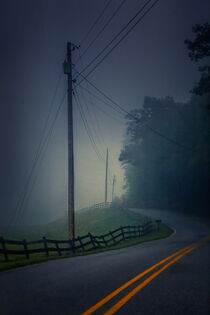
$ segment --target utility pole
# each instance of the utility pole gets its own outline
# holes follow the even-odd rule
[[[114,195],[114,190],[116,182],[116,177],[114,174],[113,178],[112,187],[112,201],[113,203]]]
[[[106,173],[105,178],[105,205],[107,202],[107,186],[108,172],[108,149],[107,147],[106,158],[106,171],[105,175]]]
[[[67,106],[68,112],[68,221],[69,239],[73,241],[75,237],[75,229],[74,206],[74,162],[73,139],[73,117],[72,94],[72,59],[71,55],[72,51],[72,46],[70,42],[67,42],[67,60],[63,63],[64,68],[64,72],[67,76],[68,84],[68,102]]]

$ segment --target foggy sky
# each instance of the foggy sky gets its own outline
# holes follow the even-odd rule
[[[50,121],[52,121],[66,87],[66,78],[62,71],[62,63],[65,58],[67,40],[78,45],[103,8],[105,1],[93,0],[12,0],[1,1],[0,32],[1,47],[0,52],[1,69],[0,74],[1,85],[0,96],[0,139],[1,143],[0,170],[1,174],[0,181],[0,224],[10,222],[29,173],[59,77],[59,84]],[[196,64],[190,61],[184,40],[192,37],[191,29],[194,24],[208,22],[210,15],[210,4],[208,0],[199,1],[195,0],[176,1],[172,0],[160,0],[150,13],[90,76],[90,80],[127,110],[141,106],[146,95],[158,97],[171,96],[180,101],[186,101],[190,96],[189,91],[199,78]],[[48,147],[43,158],[33,190],[21,216],[20,223],[26,222],[30,224],[43,223],[63,215],[67,210],[67,114],[66,99],[59,115]],[[75,179],[75,200],[77,209],[95,203],[104,201],[104,187],[105,165],[99,161],[92,147],[74,102]],[[90,125],[99,136],[94,138],[103,156],[108,145],[110,153],[110,180],[113,174],[117,175],[116,195],[122,195],[123,173],[118,160],[126,128],[123,118],[111,109],[93,99],[96,104],[117,120],[107,116],[91,105],[88,95],[84,93],[86,104],[82,97],[82,90],[78,88],[78,93],[83,101],[84,109],[89,108],[86,114]],[[102,35],[84,57],[83,61],[85,65],[102,49],[136,12],[145,1],[129,0]],[[81,48],[81,53],[121,1],[114,0],[106,14]],[[76,50],[73,54],[73,62],[77,61],[80,53]],[[82,70],[83,66],[78,62],[76,66],[78,70]],[[111,186],[109,186],[109,201],[111,198]]]

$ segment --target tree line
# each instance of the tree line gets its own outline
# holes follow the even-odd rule
[[[210,109],[210,65],[199,67],[201,74],[200,81],[192,88],[190,100],[184,103],[180,102],[176,102],[173,98],[167,97],[159,99],[154,97],[145,96],[143,106],[131,111],[126,117],[127,123],[127,131],[124,145],[119,158],[125,170],[125,187],[126,191],[123,198],[129,206],[164,208],[175,208],[192,213],[207,215],[210,199],[209,195],[210,169]],[[195,36],[194,40],[186,40],[185,42],[189,51],[189,56],[193,61],[198,62],[202,59],[207,59],[210,55],[210,25],[206,23],[203,25],[197,25],[193,27],[193,32]]]

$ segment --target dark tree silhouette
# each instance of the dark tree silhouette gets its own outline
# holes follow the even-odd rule
[[[195,41],[185,40],[186,45],[187,45],[190,52],[189,51],[189,56],[191,59],[192,60],[197,62],[200,59],[210,56],[210,25],[207,23],[203,24],[205,25],[196,24],[192,29],[193,33],[197,34],[196,35],[196,38],[193,40]]]
[[[196,36],[194,40],[193,41],[189,40],[185,40],[185,44],[187,45],[189,52],[189,56],[191,60],[197,62],[202,59],[204,58],[208,58],[210,55],[210,26],[207,22],[203,25],[197,24],[191,29]],[[201,73],[201,77],[200,80],[197,85],[193,88],[192,92],[197,95],[202,95],[210,93],[210,65],[206,65],[198,68]],[[210,106],[209,104],[208,107]]]
[[[125,186],[126,192],[124,198],[130,207],[178,209],[188,212],[193,212],[197,214],[208,215],[209,204],[210,200],[209,190],[210,174],[210,165],[209,161],[210,155],[210,116],[206,114],[206,109],[202,104],[206,97],[193,95],[187,103],[180,103],[175,101],[170,97],[159,99],[152,97],[145,97],[143,105],[136,109],[131,111],[131,115],[126,115],[127,123],[127,132],[122,150],[119,159],[125,170]],[[147,126],[152,127],[168,137],[185,146],[186,148],[178,146],[151,131]],[[138,116],[138,121],[134,118]]]

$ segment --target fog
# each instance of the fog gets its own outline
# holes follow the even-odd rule
[[[0,50],[1,70],[0,74],[1,86],[0,102],[1,106],[0,137],[1,142],[0,177],[1,196],[0,206],[1,224],[36,224],[45,223],[64,215],[67,210],[67,120],[66,97],[56,122],[53,132],[40,164],[36,168],[31,180],[25,203],[17,217],[17,203],[23,191],[32,166],[52,100],[53,106],[49,121],[48,131],[67,87],[66,78],[62,71],[62,66],[66,53],[66,42],[70,41],[78,45],[104,6],[105,1],[31,0],[1,2],[0,24],[1,52]],[[190,90],[199,77],[196,64],[190,61],[184,39],[192,37],[192,26],[196,23],[203,23],[209,20],[210,5],[208,0],[200,2],[195,0],[177,1],[160,1],[132,32],[88,78],[94,84],[128,111],[142,107],[145,96],[164,97],[169,95],[179,102],[186,102],[190,97]],[[123,192],[124,178],[124,171],[118,159],[125,139],[126,123],[123,116],[101,102],[96,100],[78,87],[76,91],[80,98],[97,146],[104,160],[107,146],[109,150],[109,174],[108,199],[111,200],[111,183],[114,173],[117,179],[115,196],[121,196]],[[92,147],[75,102],[74,103],[75,184],[75,196],[76,210],[104,200],[105,164],[98,158]],[[87,64],[102,49],[136,12],[144,1],[127,1],[109,26],[83,58],[83,63]],[[94,29],[91,35],[80,49],[81,53],[119,3],[114,0],[103,20]],[[73,63],[79,72],[84,66],[78,61],[80,52],[76,49],[73,53]],[[56,87],[58,92],[54,98]],[[92,88],[91,91],[99,96]]]

